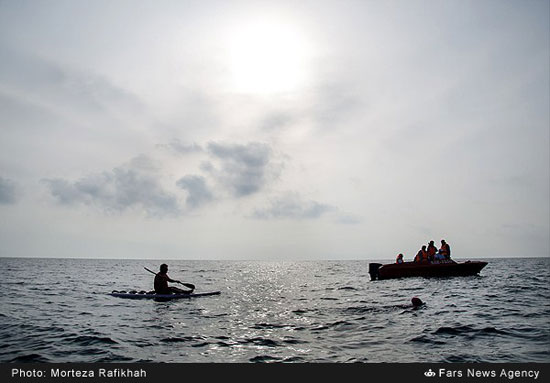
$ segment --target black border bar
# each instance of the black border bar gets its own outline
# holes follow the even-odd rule
[[[138,382],[143,383],[173,380],[182,381],[192,378],[207,381],[214,378],[222,377],[241,382],[246,381],[257,381],[262,378],[277,379],[295,379],[303,374],[310,379],[332,380],[336,379],[367,382],[390,381],[442,383],[440,382],[504,382],[508,383],[549,381],[550,375],[550,363],[351,363],[347,364],[317,363],[273,363],[267,364],[257,363],[2,363],[0,367],[0,381],[12,383],[49,382]]]

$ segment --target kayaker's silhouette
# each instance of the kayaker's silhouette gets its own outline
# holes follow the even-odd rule
[[[188,283],[184,283],[180,281],[171,279],[167,274],[168,270],[168,265],[163,263],[160,267],[160,272],[155,274],[154,284],[155,294],[189,294],[193,292],[196,287],[192,284]],[[176,287],[169,286],[168,282],[181,284],[189,288],[191,290],[183,290]]]

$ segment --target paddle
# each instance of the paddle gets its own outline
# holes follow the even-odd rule
[[[179,281],[175,281],[189,288],[194,290],[195,289],[195,285],[190,283],[184,283]],[[145,267],[143,268],[151,273],[156,275],[157,273]]]

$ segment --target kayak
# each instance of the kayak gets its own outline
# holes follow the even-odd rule
[[[476,275],[489,263],[480,261],[470,261],[462,262],[447,261],[438,263],[425,263],[409,262],[388,264],[372,263],[369,264],[369,273],[372,280],[390,279],[408,277],[442,277],[465,276],[471,276]]]
[[[180,294],[157,294],[150,292],[132,292],[118,291],[114,291],[108,294],[114,297],[129,299],[143,299],[166,300],[171,300],[187,298],[192,298],[208,296],[217,295],[221,294],[221,291],[206,292],[202,293]]]

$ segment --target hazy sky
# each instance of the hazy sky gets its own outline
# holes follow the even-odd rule
[[[549,0],[306,1],[74,1],[0,1],[0,256],[210,259],[392,259],[400,251],[409,260],[426,241],[447,239],[456,258],[550,256],[549,166],[550,62]]]

